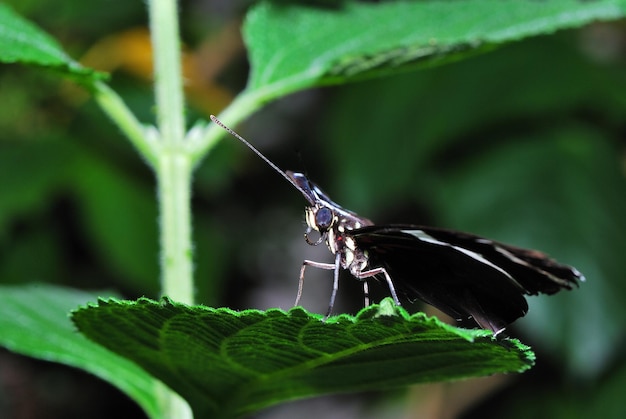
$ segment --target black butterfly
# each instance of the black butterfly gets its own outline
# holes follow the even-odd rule
[[[371,221],[339,206],[303,174],[281,170],[243,138],[211,115],[211,119],[245,144],[300,191],[308,203],[304,214],[308,226],[304,239],[313,246],[324,242],[335,256],[334,264],[304,260],[300,274],[299,286],[295,304],[299,303],[302,292],[305,269],[309,266],[334,271],[334,283],[327,316],[331,314],[337,290],[340,269],[346,269],[363,283],[367,305],[368,301],[367,279],[374,278],[385,281],[396,304],[401,305],[397,292],[401,292],[410,300],[420,299],[459,320],[472,318],[477,324],[498,334],[509,324],[526,314],[528,306],[524,295],[553,294],[562,289],[571,289],[585,278],[575,268],[558,263],[541,252],[514,247],[470,234],[424,226],[406,225],[377,226]],[[319,238],[313,242],[309,235],[313,231],[319,232]]]

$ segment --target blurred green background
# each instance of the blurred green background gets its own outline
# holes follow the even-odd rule
[[[456,228],[525,247],[540,249],[582,271],[588,279],[578,290],[549,297],[531,298],[529,314],[508,330],[537,351],[537,366],[525,375],[422,387],[393,394],[347,395],[300,402],[268,410],[258,417],[448,417],[623,418],[626,412],[622,397],[626,382],[625,326],[626,322],[626,197],[624,141],[626,120],[626,27],[622,23],[602,24],[525,41],[452,65],[368,82],[299,93],[268,106],[236,129],[282,168],[305,171],[339,203],[380,223],[400,222]],[[158,260],[156,192],[152,173],[84,91],[48,73],[26,67],[3,65],[0,74],[0,284],[44,282],[86,289],[108,289],[130,298],[158,296]],[[309,248],[302,239],[303,198],[248,150],[230,138],[222,141],[196,172],[194,187],[194,232],[198,303],[237,308],[291,307],[302,259],[329,260],[325,250]],[[144,2],[11,0],[6,2],[60,40],[70,54],[99,69],[113,72],[111,84],[145,123],[154,119]],[[247,65],[238,30],[248,1],[181,1],[181,28],[188,53],[185,59],[189,123],[218,112],[246,85]],[[105,417],[136,408],[115,390],[81,372],[1,351],[0,356],[0,411],[8,418]],[[309,310],[325,311],[331,279],[323,274],[306,283],[304,304]],[[341,310],[354,313],[362,303],[359,284],[346,276],[340,290]]]

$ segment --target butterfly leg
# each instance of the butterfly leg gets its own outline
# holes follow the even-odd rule
[[[362,281],[363,286],[364,298],[364,307],[368,307],[370,305],[369,290],[369,286],[367,281]]]
[[[354,276],[360,280],[364,281],[369,278],[380,274],[384,275],[384,276],[393,299],[396,305],[401,305],[391,278],[384,267],[380,267],[369,270],[358,272],[351,272]],[[370,300],[366,295],[367,301]]]
[[[333,290],[331,295],[331,299],[329,305],[329,309],[325,317],[328,317],[333,308],[336,295],[338,287],[338,283],[340,263],[340,255],[338,254],[335,259],[335,263],[327,263],[317,262],[309,260],[304,260],[300,272],[298,290],[294,306],[297,306],[299,303],[302,295],[305,271],[307,266],[313,267],[326,270],[335,270],[334,275]]]

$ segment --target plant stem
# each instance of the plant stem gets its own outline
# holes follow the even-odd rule
[[[160,135],[160,148],[155,168],[158,186],[158,198],[160,213],[161,273],[162,293],[179,302],[193,304],[193,272],[191,226],[191,166],[189,154],[186,150],[184,142],[184,114],[178,17],[176,0],[149,0],[149,6],[154,66],[157,124]],[[188,404],[170,389],[162,388],[160,399],[168,418],[191,418],[192,414]]]
[[[150,8],[150,22],[154,63],[154,69],[157,121],[163,143],[167,146],[181,147],[184,136],[184,116],[183,97],[179,32],[177,6],[177,0],[152,0],[149,2]]]
[[[158,198],[160,206],[162,293],[175,301],[193,305],[193,263],[192,256],[190,194],[191,166],[189,156],[182,152],[169,150],[160,156],[157,168]]]
[[[146,129],[136,118],[116,92],[102,82],[97,82],[94,84],[95,92],[95,99],[103,110],[120,129],[124,133],[139,152],[141,156],[147,160],[151,167],[155,167],[158,151],[157,152],[158,145],[148,134]]]
[[[177,301],[193,305],[193,292],[190,194],[191,172],[188,154],[184,145],[184,124],[183,95],[179,45],[177,4],[175,0],[152,0],[149,4],[154,58],[155,88],[158,127],[161,137],[161,148],[155,169],[158,183],[158,197],[160,208],[161,244],[161,267],[162,293]]]

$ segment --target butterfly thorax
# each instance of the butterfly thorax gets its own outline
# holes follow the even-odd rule
[[[308,227],[305,236],[307,243],[316,245],[324,241],[332,254],[339,254],[341,267],[349,270],[354,276],[366,269],[368,264],[368,253],[359,248],[350,233],[353,230],[374,224],[370,220],[359,216],[352,212],[344,209],[333,202],[322,198],[326,196],[314,186],[318,204],[305,208],[305,219]],[[319,241],[311,241],[308,235],[312,231],[317,231],[320,235]]]

